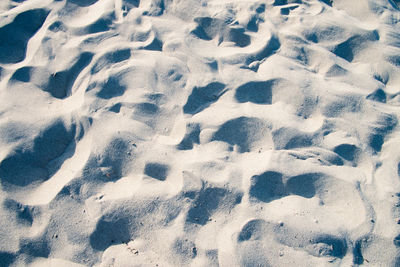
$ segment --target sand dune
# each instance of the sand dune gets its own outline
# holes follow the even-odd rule
[[[400,102],[400,2],[395,0],[252,0],[248,1],[206,0],[3,0],[0,7],[0,266],[342,266],[400,266],[400,159],[398,122]]]

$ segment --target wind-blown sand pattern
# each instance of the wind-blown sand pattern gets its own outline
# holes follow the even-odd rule
[[[400,139],[398,121],[400,110],[400,10],[395,0],[78,0],[1,0],[0,9],[0,266],[384,266],[400,266]]]

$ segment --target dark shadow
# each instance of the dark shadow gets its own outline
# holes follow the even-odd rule
[[[282,174],[277,172],[272,171],[268,171],[260,175],[256,175],[251,178],[251,184],[249,193],[251,197],[253,197],[261,201],[266,202],[270,202],[277,199],[281,198],[287,195],[282,179]]]
[[[318,34],[314,31],[310,31],[312,32],[308,32],[304,33],[304,35],[305,39],[306,39],[312,42],[317,43],[318,43],[319,39],[318,36],[320,35]]]
[[[346,104],[341,101],[337,101],[335,102],[330,103],[324,108],[323,113],[323,114],[329,118],[336,117],[338,117],[346,108]]]
[[[207,41],[211,40],[215,37],[218,32],[215,28],[215,27],[219,27],[219,25],[223,22],[209,17],[198,17],[200,18],[195,18],[194,21],[199,25],[190,33],[201,39]]]
[[[250,36],[246,34],[244,28],[237,28],[229,27],[223,20],[214,18],[206,17],[198,17],[193,20],[197,23],[197,27],[190,33],[198,38],[206,41],[210,41],[219,35],[220,38],[222,38],[221,41],[229,41],[234,42],[237,46],[242,47],[248,46],[250,44],[251,40]]]
[[[376,130],[380,133],[384,135],[388,134],[391,131],[397,126],[398,122],[397,116],[394,114],[382,114],[377,122],[377,126]]]
[[[238,242],[243,242],[245,241],[257,239],[257,235],[261,234],[259,233],[263,234],[263,225],[265,222],[266,221],[259,219],[255,219],[257,220],[252,220],[247,223],[243,227],[238,236]]]
[[[154,38],[152,42],[148,45],[143,48],[143,49],[147,50],[156,51],[162,51],[163,44],[158,38]]]
[[[27,66],[16,70],[12,76],[10,80],[12,81],[29,82],[31,79],[31,73],[33,69],[33,67]]]
[[[363,49],[368,41],[375,41],[380,39],[379,35],[377,31],[373,31],[363,35],[356,35],[351,37],[345,41],[339,44],[333,48],[332,52],[338,56],[350,62],[352,62],[354,59],[355,54],[361,49]]]
[[[246,60],[245,64],[248,65],[255,61],[260,61],[272,55],[279,49],[281,45],[278,38],[275,36],[271,36],[271,38],[267,43],[263,49],[259,52],[253,55],[249,56]]]
[[[121,103],[118,103],[109,108],[109,111],[116,113],[119,113],[120,111],[121,105],[122,107]]]
[[[382,148],[382,146],[384,142],[384,136],[381,134],[374,134],[369,137],[369,144],[374,151],[375,152],[380,152]]]
[[[287,4],[287,0],[275,0],[273,4],[275,6],[286,5]]]
[[[110,99],[114,97],[122,96],[124,93],[126,89],[126,87],[120,84],[119,79],[118,77],[110,77],[102,86],[100,90],[96,95],[101,98],[106,99]]]
[[[290,9],[288,8],[281,8],[280,13],[282,15],[289,15],[290,13]]]
[[[252,16],[247,25],[247,28],[249,31],[256,32],[258,31],[258,20],[257,16]]]
[[[386,85],[389,79],[390,78],[386,75],[381,75],[377,73],[376,72],[373,76],[375,80],[376,80]],[[399,48],[400,46],[400,39],[399,41]]]
[[[257,118],[240,117],[235,119],[230,120],[223,124],[213,136],[211,141],[222,141],[228,143],[232,145],[237,145],[239,148],[239,152],[242,153],[250,151],[252,143],[260,139],[265,137],[266,133],[266,126],[264,122]]]
[[[280,11],[281,15],[289,15],[291,10],[293,10],[299,7],[297,6],[291,6],[289,7],[280,8],[282,9]]]
[[[224,189],[220,188],[207,188],[200,192],[193,205],[188,212],[187,221],[196,224],[205,225],[208,221],[213,212],[217,209],[219,205],[221,200],[225,197],[228,192]]]
[[[322,2],[328,5],[328,6],[332,6],[333,0],[319,0]]]
[[[131,51],[128,47],[127,49],[115,50],[117,51],[110,52],[100,57],[94,65],[91,71],[92,74],[98,73],[101,70],[108,65],[118,63],[127,60],[131,57]]]
[[[160,93],[156,93],[152,94],[146,94],[147,99],[151,102],[156,104],[160,104],[164,103],[165,99],[165,95]]]
[[[330,164],[338,166],[343,166],[344,164],[343,160],[338,156],[337,155],[333,155],[324,159],[327,160]]]
[[[397,126],[398,122],[397,116],[393,114],[388,114],[384,113],[386,114],[381,114],[379,118],[376,122],[376,126],[374,127],[373,132],[368,138],[369,144],[374,151],[376,153],[381,151],[383,143],[384,143],[385,136],[388,134]]]
[[[400,247],[400,235],[397,235],[393,240],[393,244],[397,247]]]
[[[0,266],[5,267],[9,267],[14,261],[16,257],[15,255],[10,253],[4,252],[0,252]]]
[[[190,191],[185,191],[183,192],[183,196],[186,198],[188,198],[192,200],[196,198],[197,192],[198,191],[192,191],[188,190]]]
[[[358,265],[362,265],[364,263],[364,259],[362,253],[362,240],[357,240],[353,249],[353,264]]]
[[[339,145],[334,148],[334,152],[346,160],[350,161],[354,161],[357,157],[360,152],[360,150],[357,146],[349,144],[343,144]]]
[[[318,257],[338,258],[342,259],[346,255],[348,248],[345,238],[339,237],[329,234],[323,233],[319,233],[312,231],[307,231],[305,232],[298,228],[294,229],[283,224],[279,224],[274,227],[274,239],[283,245],[297,249],[303,250],[313,256]]]
[[[35,257],[43,257],[47,258],[50,254],[50,248],[46,240],[42,240],[38,239],[39,240],[24,239],[26,240],[21,240],[20,245],[20,253],[24,253]]]
[[[288,4],[288,0],[275,0],[273,4],[275,6],[287,5]],[[297,3],[299,4],[302,3],[302,0],[290,0],[289,4],[290,2],[290,4]]]
[[[26,53],[26,47],[28,42],[32,37],[40,28],[43,24],[49,12],[44,9],[33,9],[21,13],[16,16],[13,22],[4,26],[0,30],[0,62],[5,64],[10,63],[16,63],[24,60]]]
[[[103,251],[109,247],[109,246],[129,242],[130,238],[130,229],[129,222],[127,218],[113,218],[107,219],[103,217],[98,222],[95,230],[90,236],[90,244],[92,248],[99,251]]]
[[[381,89],[379,89],[370,94],[366,97],[367,99],[383,103],[386,103],[386,93]]]
[[[169,166],[164,164],[158,163],[147,163],[145,166],[144,173],[149,176],[158,180],[163,181],[167,178],[169,170]]]
[[[195,114],[205,109],[218,100],[219,98],[224,92],[225,85],[221,83],[217,82],[213,82],[203,87],[194,87],[191,94],[190,94],[186,103],[183,107],[184,113],[189,114]]]
[[[79,74],[85,67],[89,65],[94,54],[87,52],[83,52],[79,57],[77,61],[70,69],[63,71],[58,72],[51,76],[48,83],[43,90],[49,92],[52,96],[57,98],[62,99],[69,95],[71,93],[71,89],[76,79]]]
[[[265,3],[261,3],[256,9],[256,11],[258,14],[266,12],[265,11],[265,7],[266,9]]]
[[[159,108],[157,105],[150,103],[140,103],[135,105],[135,114],[140,115],[147,116],[151,116],[156,114],[159,112]]]
[[[212,40],[212,38],[208,36],[206,32],[205,32],[203,28],[198,26],[199,27],[197,27],[190,33],[192,34],[199,38],[203,40],[210,41],[208,40]]]
[[[400,266],[400,253],[397,253],[397,254],[394,259],[392,265],[389,266],[398,267]]]
[[[77,6],[86,7],[94,4],[99,0],[68,0],[66,1],[77,5],[79,5]]]
[[[354,58],[354,37],[353,37],[349,39],[342,43],[341,43],[334,48],[332,52],[338,56],[350,62],[352,62]]]
[[[26,205],[23,205],[20,203],[10,199],[6,199],[3,204],[5,208],[11,211],[16,214],[17,222],[21,224],[31,226],[33,222],[33,220],[32,211],[30,207]]]
[[[211,61],[207,63],[206,63],[212,70],[217,71],[219,69],[218,64],[219,63],[215,60],[213,60]]]
[[[300,134],[296,136],[290,139],[289,139],[284,148],[287,149],[293,149],[303,147],[307,147],[312,146],[312,139],[311,137],[304,134]]]
[[[333,165],[340,166],[344,165],[344,161],[343,160],[339,155],[331,151],[327,150],[315,150],[311,149],[305,153],[309,153],[313,154],[311,155],[304,156],[301,151],[300,154],[294,153],[289,153],[289,155],[301,160],[306,160],[310,158],[314,158],[314,159],[318,160],[319,164],[327,166]]]
[[[193,148],[193,143],[195,143],[199,144],[200,142],[199,136],[201,131],[200,126],[199,124],[188,124],[186,127],[186,133],[183,139],[177,146],[178,149],[181,150],[189,150]]]
[[[50,25],[48,29],[53,32],[66,31],[66,26],[60,21],[56,21]]]
[[[113,21],[115,20],[115,16],[113,12],[112,14],[106,17],[102,17],[93,23],[83,27],[75,29],[74,33],[78,35],[84,35],[97,33],[109,31],[109,30],[113,29]]]
[[[153,0],[148,10],[143,12],[143,15],[148,16],[159,16],[163,14],[165,10],[165,5],[164,0],[155,0],[154,2]]]
[[[139,7],[140,4],[140,0],[124,0],[125,4],[127,3],[132,6],[135,7]],[[163,3],[159,5],[162,5],[163,7],[164,0],[160,0],[159,1]]]
[[[246,34],[245,33],[245,29],[241,28],[231,28],[228,33],[228,40],[234,42],[237,46],[241,47],[245,47],[249,45],[251,42],[250,36]]]
[[[316,189],[314,184],[316,180],[320,179],[320,174],[314,173],[307,173],[309,174],[305,174],[292,177],[288,179],[287,184],[286,182],[288,192],[295,195],[301,196],[305,198],[310,198],[314,197],[316,193]]]
[[[324,251],[324,256],[332,256],[338,258],[343,258],[346,254],[348,248],[345,240],[329,235],[321,235],[314,239],[313,238],[313,243],[318,244],[316,243],[321,243],[326,244],[329,249],[329,250]]]
[[[400,178],[400,161],[397,166],[397,173]]]
[[[326,74],[326,77],[334,77],[346,75],[348,71],[336,64],[335,64],[331,67],[330,67]]]
[[[400,1],[398,0],[389,0],[390,5],[391,5],[394,9],[399,10]]]
[[[240,86],[236,89],[235,96],[236,100],[241,103],[250,102],[258,104],[271,104],[272,100],[272,88],[277,80],[270,80],[268,81],[254,81],[246,83]]]
[[[214,212],[220,205],[224,205],[224,207],[232,207],[240,203],[242,199],[242,194],[238,193],[232,193],[227,190],[223,188],[207,188],[197,193],[193,204],[189,210],[186,220],[188,222],[196,224],[205,225],[210,219],[210,218]]]
[[[387,57],[387,60],[391,63],[396,66],[400,66],[400,56],[396,55],[391,55]]]
[[[50,161],[59,157],[64,153],[67,148],[74,140],[76,125],[74,124],[69,128],[67,129],[61,120],[57,120],[37,136],[35,138],[32,144],[25,144],[18,147],[0,163],[1,182],[21,186],[26,186],[34,182],[47,180],[51,174],[46,168]],[[59,169],[62,163],[61,161],[57,166],[53,166],[53,172]]]

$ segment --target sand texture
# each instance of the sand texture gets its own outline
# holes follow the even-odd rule
[[[67,267],[88,266],[103,267],[160,266],[263,266],[400,266],[400,16],[399,1],[392,0],[0,0],[0,266]]]

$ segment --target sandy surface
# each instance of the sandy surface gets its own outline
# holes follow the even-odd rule
[[[137,0],[0,0],[0,266],[116,266],[400,266],[400,142],[398,122],[400,111],[400,9],[394,0]]]

